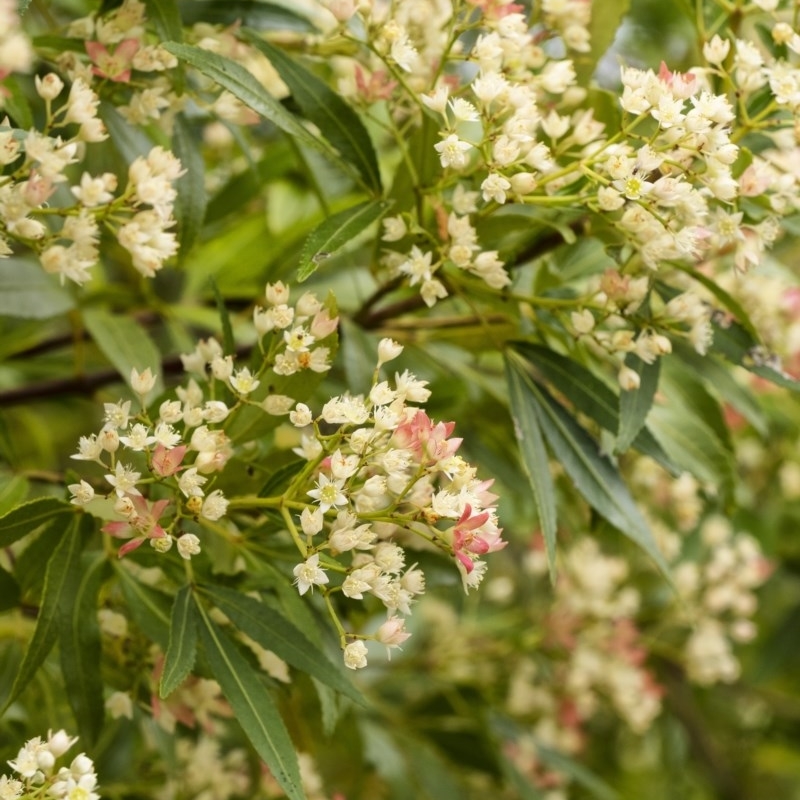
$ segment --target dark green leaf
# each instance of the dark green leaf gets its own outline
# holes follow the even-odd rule
[[[557,517],[554,486],[550,470],[548,457],[537,416],[533,408],[527,385],[531,380],[530,376],[513,360],[506,358],[506,372],[509,388],[509,396],[516,438],[519,444],[525,470],[532,489],[539,519],[545,541],[551,580],[555,581],[556,569],[556,551]]]
[[[298,459],[282,466],[275,470],[270,476],[259,492],[259,497],[269,497],[277,495],[285,491],[292,479],[306,466],[308,462],[304,460]]]
[[[121,115],[114,105],[107,101],[101,101],[99,108],[99,115],[108,130],[109,140],[126,163],[130,164],[138,157],[147,155],[153,147],[153,142],[143,131],[140,127],[132,125]]]
[[[316,678],[359,703],[364,702],[360,695],[337,667],[315,645],[311,643],[302,631],[273,609],[253,598],[234,590],[219,586],[203,585],[198,589],[213,602],[241,631],[291,665]]]
[[[297,760],[292,742],[271,696],[248,661],[242,655],[235,644],[210,618],[199,604],[200,617],[198,622],[203,649],[212,673],[220,685],[234,712],[236,718],[250,741],[290,800],[304,800]]]
[[[626,356],[625,365],[639,375],[640,383],[638,388],[620,393],[620,420],[615,452],[622,453],[626,451],[636,439],[643,428],[658,387],[661,361],[657,359],[652,364],[648,364],[631,352]]]
[[[197,642],[196,609],[191,586],[186,584],[177,594],[172,609],[168,647],[165,656],[164,667],[160,681],[159,693],[162,698],[166,698],[180,685],[190,673],[195,663]]]
[[[73,596],[76,576],[80,576],[80,557],[85,541],[79,528],[79,520],[77,515],[62,515],[63,533],[46,566],[43,593],[35,630],[15,679],[11,692],[6,701],[6,707],[15,700],[28,684],[44,661],[58,637],[58,628],[61,618],[61,609],[68,607]]]
[[[27,130],[35,126],[32,110],[28,98],[15,77],[11,75],[6,77],[3,82],[4,95],[3,104],[3,117],[8,115],[17,128]]]
[[[291,136],[300,144],[319,150],[346,171],[352,171],[349,163],[344,161],[325,139],[315,136],[277,100],[241,65],[233,61],[201,48],[171,42],[164,45],[167,50],[197,69],[229,91],[254,111],[272,122],[279,128]]]
[[[206,210],[207,200],[204,181],[205,175],[205,165],[197,143],[192,134],[191,128],[183,114],[179,114],[175,119],[172,143],[173,150],[186,171],[176,182],[177,195],[174,211],[178,224],[178,237],[180,245],[179,259],[183,259],[197,239],[202,228]]]
[[[6,547],[29,533],[33,532],[43,524],[60,515],[70,516],[71,506],[55,497],[43,497],[32,500],[17,507],[0,518],[0,547]]]
[[[700,271],[686,266],[680,266],[683,271],[697,281],[716,297],[716,299],[731,313],[732,313],[740,325],[755,339],[758,337],[756,330],[747,313],[741,304],[718,284],[718,282],[705,275]]]
[[[286,6],[260,0],[256,3],[251,0],[192,0],[184,5],[184,17],[187,24],[198,22],[226,25],[245,25],[252,28],[274,31],[287,31],[312,32],[316,30],[310,20]]]
[[[75,308],[75,303],[69,291],[60,285],[55,277],[45,273],[39,263],[28,258],[9,257],[0,259],[0,315],[10,317],[30,319],[44,319],[57,316]]]
[[[736,380],[729,367],[724,366],[717,357],[712,354],[701,356],[691,347],[681,341],[673,343],[673,353],[697,375],[712,392],[722,401],[728,403],[746,418],[760,435],[766,437],[768,433],[768,425],[763,411],[754,395]]]
[[[223,352],[227,355],[234,355],[236,350],[236,345],[234,337],[229,313],[225,304],[225,300],[216,282],[213,277],[209,281],[215,300],[220,319],[223,336]]]
[[[324,260],[338,252],[371,225],[383,216],[392,204],[386,201],[369,201],[357,205],[331,216],[311,232],[304,246],[297,277],[298,282],[306,280],[320,265]]]
[[[133,367],[142,372],[148,367],[156,377],[155,395],[164,390],[161,372],[161,355],[149,335],[139,323],[128,317],[114,314],[102,308],[93,308],[84,310],[83,321],[96,345],[118,372],[129,386]]]
[[[4,569],[0,567],[0,612],[9,610],[13,608],[18,604],[20,596],[20,588],[14,577]]]
[[[244,31],[245,38],[267,57],[289,88],[304,116],[315,125],[345,160],[354,167],[362,185],[374,194],[380,194],[382,190],[377,158],[368,133],[359,116],[339,95],[334,92],[320,79],[282,51],[251,32]]]
[[[544,388],[531,379],[525,383],[528,397],[550,448],[589,505],[642,548],[654,561],[664,574],[668,575],[668,568],[655,542],[647,524],[617,470],[610,460],[601,454],[596,443],[574,419]]]
[[[170,599],[167,595],[140,582],[120,563],[116,563],[115,567],[126,602],[132,618],[146,636],[158,644],[164,651],[168,650],[170,627]]]
[[[734,321],[723,326],[718,325],[714,326],[714,337],[711,351],[723,355],[726,359],[775,384],[791,390],[795,392],[800,391],[800,381],[762,362],[753,354],[759,349],[759,344],[744,327]]]
[[[183,33],[183,28],[179,9],[176,0],[145,0],[148,18],[153,20],[157,31],[162,41],[182,41]]]
[[[101,641],[97,615],[98,597],[108,566],[105,556],[84,554],[80,568],[68,582],[69,596],[65,593],[63,605],[60,610],[58,624],[60,629],[59,648],[66,693],[76,719],[81,738],[88,743],[96,742],[102,726],[104,713],[103,686],[100,667],[101,657]],[[94,530],[94,521],[89,515],[83,515],[80,526],[85,529],[84,535],[88,535]]]
[[[560,392],[581,412],[587,415],[603,428],[616,435],[619,428],[619,402],[617,397],[606,385],[584,366],[547,348],[524,342],[514,342],[513,348],[521,353],[543,378],[549,382]],[[634,439],[633,446],[642,453],[652,458],[673,474],[678,473],[661,446],[645,427]]]

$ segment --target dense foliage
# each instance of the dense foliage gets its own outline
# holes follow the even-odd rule
[[[0,0],[0,756],[9,763],[0,798],[342,799],[800,798],[798,514],[800,510],[800,293],[793,270],[800,227],[800,5],[789,0],[633,2],[622,0],[310,0],[283,2],[204,0]]]

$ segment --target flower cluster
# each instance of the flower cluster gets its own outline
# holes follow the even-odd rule
[[[750,642],[757,632],[753,619],[758,603],[754,591],[765,582],[771,571],[769,563],[764,557],[757,542],[750,535],[734,531],[730,521],[716,516],[705,519],[700,528],[700,536],[707,552],[706,558],[683,561],[675,567],[674,575],[678,593],[676,619],[692,627],[685,645],[684,656],[687,672],[692,680],[703,685],[737,680],[741,666],[733,652],[733,643]]]
[[[77,737],[70,737],[63,729],[54,733],[50,732],[46,740],[36,737],[26,742],[14,759],[8,762],[16,776],[0,775],[0,795],[4,800],[45,795],[56,800],[99,800],[100,796],[96,791],[97,779],[93,761],[82,753],[72,759],[69,766],[56,767],[57,760],[75,744]]]
[[[452,556],[461,573],[466,591],[480,584],[487,566],[482,557],[505,546],[497,521],[490,481],[477,479],[475,468],[456,453],[462,441],[452,437],[454,423],[435,422],[418,406],[430,397],[426,384],[407,371],[395,374],[394,381],[379,380],[380,366],[398,356],[403,348],[388,338],[379,344],[379,359],[372,388],[367,396],[342,395],[330,399],[315,418],[307,405],[298,403],[289,415],[292,423],[303,431],[300,446],[294,451],[308,462],[286,494],[301,496],[301,487],[314,480],[298,519],[300,531],[288,520],[305,559],[294,568],[295,582],[301,594],[321,586],[328,596],[336,591],[352,600],[377,597],[390,616],[373,638],[390,648],[399,645],[409,636],[399,615],[409,615],[413,600],[425,591],[424,574],[414,565],[408,566],[404,544],[414,541]],[[342,634],[345,664],[353,669],[366,666],[367,649],[360,635]]]

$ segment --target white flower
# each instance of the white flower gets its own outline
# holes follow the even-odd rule
[[[177,540],[177,546],[179,554],[183,559],[188,560],[194,555],[200,553],[200,540],[195,534],[187,533],[180,536]]]
[[[507,197],[506,193],[511,187],[511,183],[501,175],[496,173],[490,173],[481,185],[482,195],[484,201],[489,202],[493,200],[499,204],[505,203]]]
[[[364,642],[359,640],[350,643],[344,648],[343,655],[345,666],[350,669],[360,669],[367,666],[367,648]]]
[[[313,419],[311,411],[308,406],[303,403],[298,403],[295,407],[289,414],[289,419],[294,426],[300,428],[305,427],[311,423]]]
[[[178,480],[178,484],[181,491],[186,497],[202,497],[204,493],[200,487],[209,479],[199,474],[196,467],[192,467],[182,473]]]
[[[124,717],[129,719],[133,719],[133,704],[129,693],[118,691],[111,694],[104,704],[112,719],[117,719]]]
[[[125,465],[121,462],[117,462],[115,466],[115,472],[112,474],[106,474],[105,477],[115,490],[117,495],[121,497],[125,494],[141,495],[141,493],[135,486],[136,482],[140,479],[141,474],[135,471],[130,467]]]
[[[460,140],[456,134],[449,134],[444,140],[434,145],[434,149],[439,153],[441,165],[445,168],[451,167],[458,170],[466,168],[468,160],[467,153],[471,150],[473,146],[467,142]]]
[[[84,480],[81,480],[79,484],[72,484],[68,486],[69,491],[71,492],[73,496],[70,501],[73,504],[80,506],[88,504],[94,497],[94,488]]]
[[[308,495],[317,501],[320,509],[323,514],[333,507],[341,506],[347,504],[347,496],[343,490],[344,480],[331,480],[326,474],[320,474],[315,489],[308,491]]]
[[[295,579],[294,583],[298,588],[299,593],[302,595],[314,586],[324,585],[328,583],[329,579],[326,573],[319,565],[319,554],[315,553],[304,562],[295,566],[293,572]]]
[[[214,490],[204,500],[201,511],[201,516],[209,520],[214,521],[218,520],[226,513],[229,502],[224,496],[221,490]]]
[[[260,385],[260,381],[255,378],[247,367],[237,370],[235,374],[230,377],[230,383],[234,390],[241,394],[245,395],[251,393]]]
[[[391,242],[398,241],[404,237],[408,232],[405,222],[401,216],[386,217],[382,222],[384,229],[384,233],[382,237],[382,241]]]

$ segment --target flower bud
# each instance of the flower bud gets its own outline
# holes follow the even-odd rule
[[[156,382],[156,377],[148,366],[141,374],[134,367],[131,371],[130,383],[133,391],[143,399],[154,387]]]
[[[378,347],[378,364],[379,368],[383,364],[396,358],[403,352],[403,346],[397,342],[389,338],[384,338],[380,340]]]
[[[42,99],[48,100],[52,100],[56,98],[64,88],[64,84],[60,77],[54,73],[49,73],[42,78],[35,76],[35,81],[36,91]]]
[[[203,502],[203,498],[201,496],[193,495],[188,498],[186,502],[186,508],[191,514],[196,515],[200,513],[202,509]]]
[[[626,366],[623,366],[618,373],[618,381],[623,391],[630,391],[638,389],[640,385],[640,375],[634,370]]]

